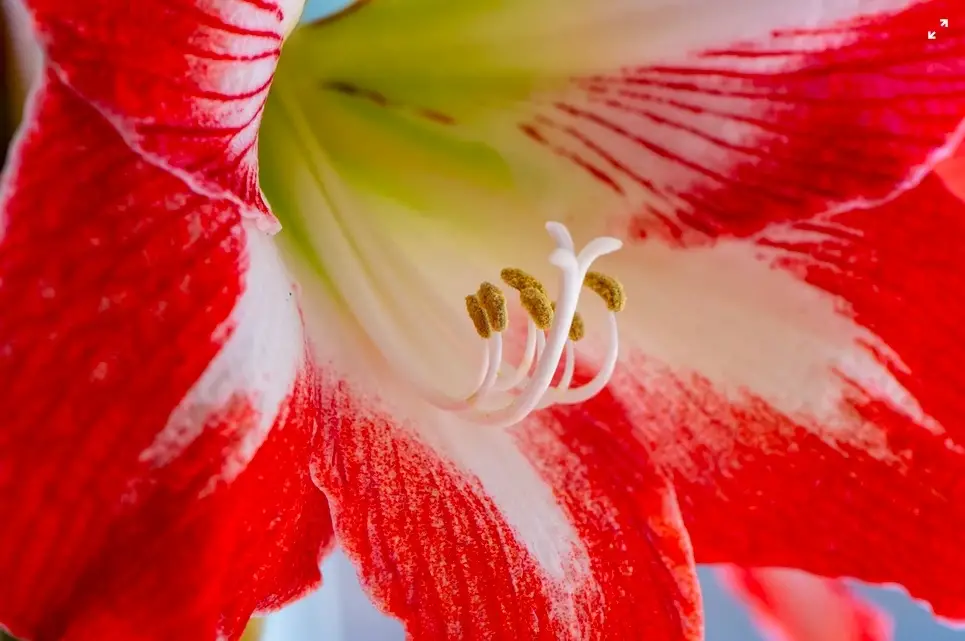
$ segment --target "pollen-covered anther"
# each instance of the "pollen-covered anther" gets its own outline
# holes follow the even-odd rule
[[[480,286],[476,295],[493,331],[500,332],[504,331],[508,325],[508,311],[505,297],[498,287],[491,283],[487,282],[483,282]]]
[[[517,424],[532,412],[554,405],[582,403],[601,392],[614,373],[619,353],[616,313],[626,305],[625,292],[617,279],[589,270],[590,265],[599,258],[620,249],[622,243],[617,238],[595,237],[578,252],[568,231],[561,223],[550,221],[545,226],[556,245],[548,260],[560,272],[555,304],[550,298],[545,287],[534,277],[517,268],[502,269],[501,276],[506,285],[518,291],[521,305],[527,313],[526,343],[519,364],[511,367],[503,360],[504,336],[509,320],[505,296],[496,285],[484,281],[475,293],[466,297],[466,309],[479,336],[486,339],[477,381],[472,391],[455,396],[418,384],[413,385],[430,403],[443,410],[458,412],[464,419],[487,426],[506,428]],[[584,338],[585,330],[584,321],[577,311],[581,291],[584,286],[601,296],[610,311],[605,318],[602,356],[596,374],[587,381],[574,386],[573,381],[576,364],[576,342]]]
[[[584,286],[590,289],[602,298],[608,310],[612,312],[620,312],[625,308],[626,302],[626,296],[625,291],[621,283],[614,278],[605,274],[590,271],[586,273],[584,280]]]
[[[548,298],[547,290],[539,280],[522,270],[517,268],[505,268],[500,273],[501,279],[510,287],[522,293],[525,289],[535,289]]]
[[[520,291],[520,302],[529,315],[538,329],[546,331],[550,329],[553,323],[554,315],[553,305],[543,291],[534,287],[530,287]]]
[[[492,335],[492,327],[485,311],[480,301],[476,295],[469,295],[465,297],[466,308],[469,316],[472,321],[477,334],[482,338],[487,339]]]
[[[580,341],[585,335],[585,327],[584,322],[580,314],[576,313],[574,316],[570,326],[568,336],[571,341],[576,342]]]
[[[568,336],[569,340],[576,342],[580,341],[585,335],[585,325],[581,315],[577,312],[575,312],[569,329]],[[553,312],[555,313],[556,309],[556,305],[555,301],[552,305]]]

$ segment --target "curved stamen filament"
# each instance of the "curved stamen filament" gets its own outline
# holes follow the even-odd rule
[[[485,397],[491,392],[496,381],[500,365],[502,362],[502,349],[503,347],[501,335],[497,333],[489,342],[490,347],[489,354],[489,363],[484,377],[482,382],[474,393],[470,396],[468,400]]]
[[[553,404],[577,404],[586,401],[600,393],[613,375],[617,362],[619,353],[617,335],[617,326],[615,314],[611,313],[608,317],[608,343],[607,350],[600,368],[595,376],[587,383],[576,388],[567,389],[570,379],[565,386],[561,383],[549,398],[546,406]],[[564,367],[570,365],[569,360]]]
[[[572,381],[573,376],[575,372],[575,345],[573,341],[567,341],[564,352],[565,354],[564,368],[560,379],[557,385],[549,389],[539,404],[537,409],[543,409],[556,404],[560,404]]]
[[[615,238],[602,237],[592,240],[577,255],[569,231],[562,224],[550,222],[545,226],[557,245],[548,260],[560,270],[559,298],[555,303],[551,302],[544,286],[535,278],[518,269],[504,269],[500,275],[506,284],[519,292],[520,303],[529,315],[526,342],[521,361],[509,374],[499,374],[504,369],[502,332],[508,327],[508,312],[502,292],[489,282],[483,283],[476,293],[466,298],[467,311],[479,336],[488,341],[482,369],[475,391],[461,400],[434,394],[426,399],[441,408],[458,411],[474,422],[493,426],[506,427],[515,424],[535,410],[557,403],[580,403],[601,392],[615,370],[618,351],[618,339],[615,313],[623,309],[626,296],[617,280],[589,269],[595,260],[620,248],[622,243]],[[577,310],[581,290],[584,286],[598,294],[609,309],[607,351],[600,369],[591,381],[576,388],[571,388],[576,366],[575,343],[583,338],[585,331],[584,323]],[[562,361],[563,369],[556,388],[551,385]]]
[[[531,318],[528,322],[526,343],[520,364],[514,369],[512,374],[505,377],[498,381],[494,387],[495,391],[505,391],[513,389],[522,383],[526,378],[532,367],[534,358],[538,358],[537,353],[537,345],[538,337],[545,341],[543,334],[539,331]]]
[[[570,387],[575,370],[575,345],[572,340],[566,344],[564,370],[556,389],[563,393]]]

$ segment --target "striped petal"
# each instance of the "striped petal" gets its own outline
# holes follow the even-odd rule
[[[647,463],[647,452],[630,437],[604,441],[598,457],[570,448],[556,436],[564,421],[594,435],[602,432],[591,416],[576,414],[545,415],[509,431],[483,428],[405,400],[407,394],[386,380],[354,379],[336,373],[324,380],[322,445],[316,463],[316,480],[330,498],[338,541],[357,567],[363,585],[381,609],[401,619],[411,640],[484,639],[499,640],[645,638],[655,641],[699,641],[703,636],[698,585],[690,550],[672,488]]]
[[[457,207],[463,219],[489,221],[494,214],[490,198],[463,199],[464,185],[452,186],[451,177],[471,175],[477,190],[493,189],[498,164],[516,189],[529,192],[524,211],[506,211],[504,219],[515,225],[525,211],[554,209],[575,217],[590,212],[597,222],[672,243],[697,244],[710,237],[754,234],[771,223],[804,219],[839,206],[884,199],[947,153],[961,136],[957,130],[965,109],[964,39],[960,32],[939,27],[941,16],[960,23],[965,16],[956,0],[845,0],[786,3],[752,0],[711,3],[697,0],[462,2],[456,7],[440,0],[382,0],[361,4],[344,15],[296,30],[286,50],[277,91],[292,119],[303,119],[328,151],[368,170],[373,181],[405,185],[406,194],[431,182],[429,169],[451,178],[433,203],[418,203],[448,217]],[[927,40],[927,29],[941,30],[941,38]]]
[[[215,198],[136,152],[114,113],[107,114],[62,81],[68,60],[46,68],[4,176],[0,204],[0,415],[0,510],[4,525],[0,537],[0,626],[25,639],[238,639],[251,612],[276,607],[319,584],[318,562],[332,535],[327,502],[309,478],[309,460],[319,404],[316,376],[290,279],[271,240],[250,221],[235,197]],[[88,3],[84,9],[103,19],[106,8]],[[71,21],[57,23],[59,39]],[[76,37],[91,35],[92,29],[78,29]]]
[[[177,174],[209,196],[234,200],[244,216],[253,218],[263,230],[278,227],[262,198],[257,177],[257,129],[285,36],[296,23],[305,0],[147,0],[119,5],[111,0],[96,0],[80,3],[64,0],[26,0],[51,67],[61,80],[98,109],[122,135],[127,143],[151,160]]]
[[[579,411],[545,412],[508,429],[477,424],[459,414],[434,407],[423,393],[423,384],[456,394],[476,376],[482,344],[465,315],[464,296],[484,278],[496,278],[502,251],[526,242],[498,243],[491,237],[477,238],[385,195],[400,183],[364,182],[349,164],[333,161],[324,147],[311,145],[298,120],[282,118],[269,102],[261,150],[266,192],[287,229],[278,238],[304,290],[306,322],[318,337],[316,352],[324,371],[320,447],[314,462],[315,480],[330,499],[338,541],[358,569],[363,584],[381,608],[401,619],[412,639],[507,639],[631,638],[642,631],[653,641],[696,641],[702,638],[699,594],[689,543],[681,524],[673,489],[648,461],[648,451],[630,434],[611,440],[605,427]],[[590,446],[562,441],[565,424],[596,440]],[[543,238],[531,239],[525,257],[545,262]]]
[[[893,639],[891,623],[886,614],[853,594],[843,582],[808,575],[799,571],[779,569],[765,569],[753,570],[729,568],[719,573],[725,582],[746,604],[769,641],[889,641]]]
[[[958,142],[965,105],[965,37],[951,30],[930,41],[923,25],[965,19],[959,3],[856,0],[806,3],[570,2],[462,2],[379,0],[331,20],[297,29],[289,41],[263,123],[264,188],[288,232],[283,240],[309,299],[308,319],[320,336],[339,335],[319,348],[330,382],[316,479],[332,499],[336,528],[377,602],[404,620],[415,638],[457,637],[472,625],[494,638],[511,634],[475,595],[525,595],[530,619],[506,617],[524,635],[627,636],[621,625],[653,621],[655,639],[699,635],[686,541],[673,513],[679,508],[699,561],[802,568],[816,574],[901,583],[947,616],[960,612],[963,593],[940,570],[965,562],[952,543],[960,526],[954,324],[938,323],[958,275],[957,202],[925,175]],[[546,276],[544,222],[563,219],[582,240],[610,232],[628,245],[605,268],[624,282],[631,302],[621,326],[623,364],[608,390],[580,406],[545,411],[507,431],[489,431],[422,407],[415,380],[458,389],[473,377],[479,344],[460,306],[464,294],[508,265]],[[592,338],[580,352],[583,367],[598,366],[602,353]],[[572,627],[582,612],[600,613],[587,627]],[[599,311],[586,309],[587,328],[601,327]],[[603,596],[590,608],[581,585]],[[874,534],[879,521],[893,527],[894,536]],[[909,552],[931,547],[941,550],[933,558]],[[575,556],[545,542],[565,540]]]
[[[733,328],[738,316],[712,315],[709,322],[685,322],[706,342],[722,345],[716,368],[701,372],[638,359],[620,396],[632,399],[629,420],[644,426],[662,462],[673,469],[683,510],[699,561],[800,568],[824,576],[853,576],[873,583],[899,583],[945,618],[965,617],[965,590],[952,578],[965,569],[965,558],[954,542],[965,520],[965,486],[961,478],[963,432],[957,330],[962,310],[948,294],[957,290],[964,274],[961,247],[963,205],[932,175],[914,189],[880,208],[852,210],[832,218],[823,235],[783,236],[775,266],[785,285],[744,279],[734,270],[729,296],[743,288],[782,305],[786,343],[771,342],[782,315],[749,318],[741,331]],[[720,309],[706,305],[690,309],[706,317]],[[728,364],[727,357],[739,354],[745,359]]]

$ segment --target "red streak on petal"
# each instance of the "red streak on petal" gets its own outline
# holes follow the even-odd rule
[[[456,119],[450,115],[434,109],[414,106],[388,97],[377,91],[371,90],[350,82],[342,81],[327,81],[322,84],[324,89],[350,97],[360,99],[380,107],[393,110],[397,113],[406,116],[411,116],[437,124],[450,126],[457,123]]]

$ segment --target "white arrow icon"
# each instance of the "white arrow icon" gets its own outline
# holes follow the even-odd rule
[[[946,17],[945,19],[940,19],[940,26],[946,29],[949,25],[949,21]]]
[[[927,36],[929,40],[935,40],[936,38],[936,32],[934,31],[928,31]]]

